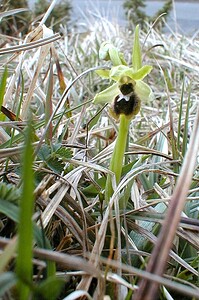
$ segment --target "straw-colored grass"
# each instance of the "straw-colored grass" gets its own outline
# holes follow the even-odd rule
[[[111,155],[118,128],[118,124],[109,116],[107,106],[102,110],[91,102],[95,94],[110,84],[99,78],[95,71],[100,67],[107,68],[107,62],[99,61],[98,52],[101,43],[108,39],[125,54],[126,61],[130,61],[134,32],[101,18],[96,21],[91,20],[86,32],[80,33],[72,29],[70,33],[62,26],[61,36],[40,24],[29,36],[14,40],[1,36],[6,45],[0,50],[1,104],[8,110],[2,109],[0,116],[0,172],[1,176],[0,189],[1,234],[0,241],[1,252],[0,267],[0,298],[5,299],[15,299],[19,282],[28,287],[29,299],[81,299],[156,299],[199,299],[198,275],[199,225],[198,147],[199,141],[198,99],[199,95],[199,43],[198,34],[191,36],[183,36],[175,32],[164,34],[148,27],[147,33],[141,31],[140,36],[144,63],[154,66],[148,80],[155,96],[152,103],[142,103],[141,111],[131,123],[129,135],[129,146],[126,152],[121,182],[115,187],[113,195],[107,207],[104,201],[104,188]],[[21,154],[35,152],[32,160],[34,175],[34,194],[32,279],[24,280],[19,271],[15,273],[15,261],[22,228],[17,228],[24,202],[23,188],[32,176],[30,159],[30,170],[22,173],[21,168],[24,164]],[[27,145],[27,129],[30,110],[32,115],[33,143]],[[127,207],[122,210],[119,205],[121,197],[126,197]],[[18,260],[17,270],[26,267]]]

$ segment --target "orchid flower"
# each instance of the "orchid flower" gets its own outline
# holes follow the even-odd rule
[[[132,56],[132,66],[128,67],[123,55],[111,43],[107,42],[102,43],[99,53],[100,58],[111,61],[113,65],[110,70],[98,70],[97,73],[103,78],[109,78],[113,83],[112,85],[94,96],[93,104],[111,103],[110,112],[115,119],[120,120],[119,130],[114,150],[111,158],[110,169],[115,175],[117,184],[119,183],[123,164],[124,154],[126,146],[130,121],[140,110],[142,100],[145,102],[153,98],[153,94],[151,88],[143,80],[151,71],[153,67],[146,65],[142,67],[141,51],[139,39],[139,26],[136,26]],[[105,199],[108,204],[113,192],[111,179],[111,175],[108,175],[106,183],[105,194]]]

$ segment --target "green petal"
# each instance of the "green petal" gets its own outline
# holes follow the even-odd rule
[[[110,59],[113,64],[113,65],[118,66],[118,65],[122,65],[122,62],[119,51],[118,52],[117,48],[113,47],[112,46],[109,50]]]
[[[132,64],[134,68],[135,71],[139,70],[142,66],[142,61],[141,50],[139,38],[139,25],[137,25],[135,31],[134,42],[132,54]]]
[[[119,81],[122,77],[127,76],[129,75],[126,75],[130,72],[131,73],[132,71],[130,70],[132,69],[127,66],[123,65],[119,65],[119,66],[112,67],[111,71],[110,72],[110,78],[116,81]]]
[[[119,56],[121,61],[123,65],[127,65],[127,63],[125,59],[124,58],[124,54],[120,52],[119,51]]]
[[[132,75],[129,74],[128,76],[134,80],[141,80],[143,79],[151,72],[152,68],[151,66],[145,65],[136,72],[133,72],[133,70],[135,69],[131,68]]]
[[[136,81],[136,85],[135,85],[134,89],[136,93],[141,100],[142,101],[146,102],[151,101],[152,101],[154,97],[153,93],[151,89],[147,84],[142,81]]]
[[[101,92],[97,94],[96,95],[94,98],[93,102],[94,104],[105,103],[111,103],[117,95],[121,93],[118,87],[118,83],[115,83],[109,87]]]
[[[151,72],[152,68],[151,66],[144,66],[141,68],[136,72],[135,72],[134,68],[130,68],[126,66],[122,65],[113,67],[112,68],[110,72],[110,78],[116,81],[122,81],[120,80],[124,77],[128,77],[134,80],[141,80],[145,77]]]

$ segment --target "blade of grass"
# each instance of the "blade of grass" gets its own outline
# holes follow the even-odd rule
[[[58,1],[59,0],[53,0],[45,14],[42,19],[40,23],[40,25],[46,24],[45,23],[46,21],[50,15],[55,6]]]
[[[180,140],[181,124],[182,119],[183,107],[184,91],[185,85],[184,87],[185,83],[185,79],[183,79],[182,89],[181,94],[180,104],[179,111],[178,126],[178,130],[177,135],[178,133],[177,140],[177,146],[179,152],[180,149]]]
[[[57,33],[52,36],[40,39],[37,41],[32,42],[16,46],[11,46],[8,48],[4,48],[0,49],[0,55],[10,54],[13,53],[29,50],[33,49],[37,47],[43,46],[53,42],[59,39],[60,39],[60,35]]]
[[[102,67],[93,67],[83,72],[75,78],[65,90],[58,102],[49,120],[43,133],[41,137],[38,145],[35,151],[35,155],[37,154],[42,144],[43,140],[45,137],[47,131],[58,110],[62,103],[63,102],[65,103],[66,99],[67,101],[68,94],[71,88],[76,82],[77,81],[82,77],[87,74],[96,70],[105,69],[109,69],[108,67],[104,66]]]
[[[188,97],[187,101],[186,110],[185,119],[184,128],[183,141],[182,146],[182,150],[183,158],[187,150],[188,140],[188,134],[189,118],[190,103],[191,89],[191,85],[190,83]]]
[[[47,45],[41,47],[37,65],[35,69],[34,75],[33,77],[30,85],[25,99],[23,104],[22,109],[21,115],[22,119],[26,119],[27,115],[28,115],[29,107],[36,85],[41,69],[42,68],[47,55],[48,55],[49,52],[51,47],[51,44],[47,44]]]
[[[8,71],[6,66],[5,68],[1,79],[0,86],[0,107],[2,106],[4,98],[6,86],[7,76],[8,78]],[[4,118],[4,114],[3,116],[1,112],[0,114],[0,121],[3,121],[5,117]]]
[[[162,275],[164,271],[165,267],[172,244],[181,215],[191,181],[193,172],[195,167],[196,160],[198,152],[199,142],[199,109],[195,119],[194,127],[191,138],[188,151],[187,151],[179,179],[178,179],[176,187],[172,196],[166,217],[157,242],[152,253],[151,258],[147,267],[147,271],[157,275]],[[154,282],[148,285],[148,280],[141,279],[139,287],[135,294],[134,300],[147,300],[156,299],[156,297],[159,285]]]
[[[52,103],[53,85],[53,65],[51,62],[50,67],[50,69],[48,83],[46,99],[45,110],[45,125],[47,125],[48,121],[49,120],[52,113]],[[48,130],[46,134],[46,142],[52,141],[52,122],[51,122],[48,128]]]
[[[56,66],[58,79],[59,81],[60,90],[61,94],[63,94],[66,88],[66,84],[64,79],[64,75],[60,64],[58,56],[56,50],[54,46],[52,46],[52,54],[54,58]],[[70,104],[69,97],[67,97],[65,105],[65,108],[68,109],[70,108]],[[72,114],[70,111],[67,115],[68,119],[69,118],[73,115]]]
[[[6,11],[0,13],[0,21],[1,23],[2,19],[8,16],[11,16],[18,13],[29,11],[29,9],[25,8],[17,8],[19,9],[14,9]]]
[[[0,212],[5,215],[10,219],[17,223],[18,224],[20,220],[19,219],[19,207],[14,204],[4,200],[5,199],[0,199]],[[51,246],[48,240],[44,234],[42,227],[41,229],[35,224],[33,225],[34,237],[35,241],[37,245],[38,246],[47,249],[51,249]],[[3,252],[0,257],[1,258],[0,263],[0,273],[3,269],[7,264],[6,262],[12,257],[12,251],[16,252],[15,251],[15,247],[14,242],[10,241],[11,245],[10,246],[8,245],[4,256]],[[54,276],[55,274],[55,265],[52,261],[47,261],[47,277]]]
[[[15,109],[15,102],[16,104],[16,116],[14,116],[14,120],[19,121],[17,120],[21,121],[20,117],[19,119],[20,109],[22,104],[24,91],[24,81],[22,71],[21,74],[21,79],[17,81],[17,86],[15,98],[14,102],[13,109]],[[15,129],[14,127],[11,133],[10,142],[10,147],[12,146],[14,137],[15,135]],[[6,162],[5,169],[6,170],[8,169],[8,165],[9,163],[10,157],[8,157]],[[21,84],[21,93],[19,97],[17,90],[18,92],[20,89],[20,82]],[[16,158],[17,157],[13,158],[16,159]],[[5,111],[5,108],[4,109]]]
[[[18,277],[18,281],[17,288],[20,300],[25,300],[29,298],[30,292],[30,287],[32,280],[32,260],[33,252],[32,254],[33,234],[33,225],[32,220],[34,197],[34,175],[32,167],[33,161],[33,148],[31,143],[33,134],[32,129],[31,122],[30,120],[26,131],[25,148],[23,158],[22,180],[23,184],[22,193],[20,204],[20,211],[18,229],[19,240],[18,241],[18,254],[16,262],[16,273]]]

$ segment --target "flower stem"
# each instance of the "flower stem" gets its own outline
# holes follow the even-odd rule
[[[115,175],[116,180],[116,184],[118,184],[120,180],[121,176],[122,168],[123,166],[124,154],[126,147],[128,133],[130,121],[124,114],[120,114],[120,120],[119,131],[116,142],[111,159],[110,164],[110,171],[112,171]],[[106,183],[105,192],[105,200],[108,204],[113,193],[113,190],[111,178],[112,176],[108,174]]]

